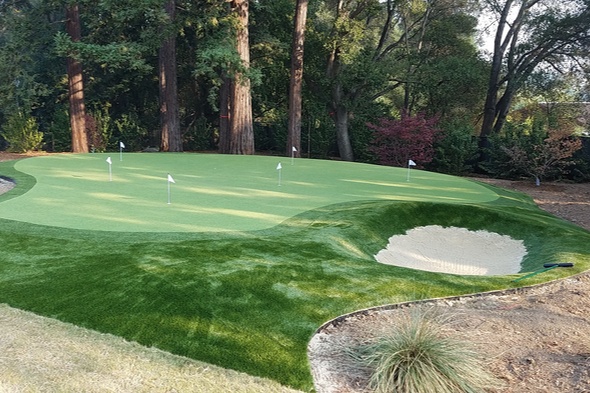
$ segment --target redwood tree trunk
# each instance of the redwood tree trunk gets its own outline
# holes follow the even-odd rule
[[[305,29],[307,14],[308,0],[297,0],[294,25],[293,44],[291,62],[290,89],[289,92],[289,118],[286,151],[287,156],[293,155],[296,157],[301,157],[301,134],[302,100],[303,62],[304,49]]]
[[[176,35],[172,32],[167,35],[162,44],[159,51],[159,86],[160,108],[161,134],[161,150],[166,151],[179,152],[183,150],[182,141],[182,137],[180,129],[177,89],[176,43]],[[172,23],[175,18],[175,0],[167,0],[165,4],[165,10],[169,17]]]
[[[229,121],[230,125],[229,140],[229,154],[254,154],[254,139],[251,97],[250,81],[247,76],[240,73],[236,73],[230,87],[229,104]],[[236,36],[236,49],[241,60],[243,68],[248,69],[250,64],[248,19],[249,17],[249,4],[248,0],[234,0],[232,3],[232,11],[237,14],[238,22],[238,30]]]
[[[69,93],[70,122],[72,137],[72,151],[75,153],[87,153],[89,150],[85,118],[84,91],[82,67],[81,63],[72,57],[68,57],[67,62],[67,69]],[[81,37],[81,30],[78,4],[74,4],[66,9],[66,30],[68,34],[74,42],[80,41]]]
[[[230,154],[230,127],[229,116],[230,112],[229,107],[229,100],[231,80],[225,75],[221,76],[223,81],[220,90],[220,108],[219,131],[219,137],[218,148],[220,153],[226,154]]]

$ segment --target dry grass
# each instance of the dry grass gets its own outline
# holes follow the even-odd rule
[[[102,334],[23,311],[0,305],[0,391],[14,393],[47,392],[119,392],[140,392],[225,393],[229,392],[284,393],[297,391],[282,386],[275,382],[224,369],[167,353],[156,349],[143,347],[111,335]]]

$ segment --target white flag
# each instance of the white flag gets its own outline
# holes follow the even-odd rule
[[[279,162],[276,168],[276,170],[278,170],[282,169],[282,166],[280,162]]]
[[[175,183],[175,182],[171,175],[169,173],[167,177],[168,182]]]
[[[416,166],[416,163],[412,160],[410,159],[408,162],[408,166]]]
[[[125,147],[124,143],[121,141],[119,142],[120,148],[124,149]]]
[[[297,148],[294,146],[293,145],[292,150],[293,152],[297,152]]]
[[[110,155],[106,160],[106,161],[108,164],[112,164],[112,161]]]

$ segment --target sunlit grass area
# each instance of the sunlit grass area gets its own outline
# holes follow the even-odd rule
[[[128,175],[113,171],[113,183],[109,182],[104,155],[42,157],[0,164],[0,175],[14,177],[18,182],[17,188],[0,198],[0,245],[0,302],[178,354],[258,376],[266,377],[305,391],[312,387],[305,347],[316,328],[325,321],[353,310],[403,301],[478,292],[542,282],[589,269],[590,233],[539,210],[530,199],[523,195],[456,178],[415,171],[407,182],[405,170],[358,164],[300,160],[283,162],[282,183],[278,186],[275,157],[245,157],[137,154],[137,160],[158,160],[159,174],[129,169]],[[561,261],[575,262],[574,268],[552,270],[515,283],[514,279],[521,276],[462,276],[413,270],[377,263],[372,256],[385,246],[389,237],[423,225],[457,226],[473,230],[484,229],[522,240],[529,251],[520,271],[529,272],[542,268],[543,263]],[[243,221],[236,214],[222,215],[206,224],[196,222],[206,215],[191,210],[210,194],[214,197],[207,205],[214,218],[221,208],[212,201],[227,198],[226,207],[243,211]],[[100,219],[110,205],[116,180],[122,184],[117,194],[138,199],[141,207],[118,208],[115,218]],[[92,181],[66,175],[71,167],[82,177],[88,160],[97,160]],[[149,217],[152,208],[166,212],[149,220],[144,231],[122,231],[114,228],[133,228],[141,224],[141,213]],[[265,181],[266,186],[253,186],[255,175],[236,177],[236,162]],[[171,206],[166,203],[166,174],[170,172],[176,181]],[[179,168],[201,167],[189,175],[193,177],[217,168],[217,175],[195,181]],[[253,209],[257,195],[268,193],[287,194],[277,205],[270,196]],[[94,220],[92,229],[77,229],[76,220]],[[74,195],[60,203],[55,194],[60,189]],[[326,187],[329,178],[338,178],[345,186]],[[293,174],[305,167],[315,175]],[[181,228],[174,232],[175,221],[183,216]],[[95,223],[113,224],[107,231]],[[279,216],[275,222],[259,215]],[[129,167],[144,168],[136,162]],[[170,170],[162,164],[170,160]]]
[[[422,200],[456,203],[496,200],[497,195],[481,185],[455,177],[413,170],[409,181],[407,171],[399,168],[318,160],[285,160],[279,157],[241,156],[229,156],[209,154],[154,154],[137,153],[124,155],[121,162],[118,155],[97,154],[44,156],[16,162],[15,169],[35,177],[37,181],[36,186],[19,198],[0,203],[0,217],[38,224],[104,231],[176,232],[229,231],[268,229],[290,217],[321,206],[360,200]],[[170,184],[168,205],[168,172],[175,182]],[[111,169],[106,161],[111,156]],[[281,171],[276,169],[282,159]]]

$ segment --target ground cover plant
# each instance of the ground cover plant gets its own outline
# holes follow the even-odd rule
[[[407,315],[391,326],[389,330],[372,341],[352,350],[350,355],[359,363],[359,367],[364,367],[371,371],[370,385],[375,393],[403,392],[414,393],[476,393],[493,390],[503,385],[486,370],[486,366],[476,351],[460,337],[451,335],[446,330],[452,316],[435,315],[434,311],[426,312],[422,311]]]
[[[206,179],[205,173],[186,166],[205,157],[209,163],[227,156],[137,154],[143,161],[140,175],[127,177],[113,168],[113,183],[109,182],[103,155],[59,156],[58,161],[43,161],[41,157],[0,164],[0,175],[15,178],[18,187],[0,197],[0,302],[175,353],[281,382],[306,391],[313,386],[306,358],[306,344],[316,328],[326,320],[357,309],[409,300],[470,293],[524,285],[569,275],[588,269],[589,232],[539,210],[529,197],[457,178],[413,170],[408,182],[406,169],[297,159],[291,172],[289,160],[283,162],[282,185],[278,186],[276,157],[250,157],[221,168],[222,161],[208,169],[216,179]],[[459,276],[406,269],[376,263],[373,255],[386,245],[388,237],[422,225],[460,226],[472,230],[484,229],[523,240],[529,252],[522,265],[522,273],[536,271],[546,262],[567,261],[576,263],[573,269],[555,269],[515,283],[516,276]],[[235,195],[232,214],[222,214],[230,209],[203,202],[205,194],[216,200]],[[172,173],[176,181],[171,206],[166,203],[166,173]],[[198,204],[215,219],[206,223],[190,221],[206,217],[188,208]],[[261,195],[282,194],[278,204],[256,201]],[[253,174],[236,179],[235,172],[253,167]],[[295,177],[295,168],[306,165],[307,176]],[[202,184],[186,185],[185,180],[200,177]],[[192,217],[179,226],[171,217]],[[336,177],[347,186],[327,186]],[[109,186],[121,187],[115,192],[103,192]],[[265,185],[254,188],[252,179],[257,179]],[[108,203],[117,199],[125,208]],[[301,183],[306,192],[293,188]],[[228,230],[234,220],[238,229]],[[114,183],[116,179],[130,188]]]

